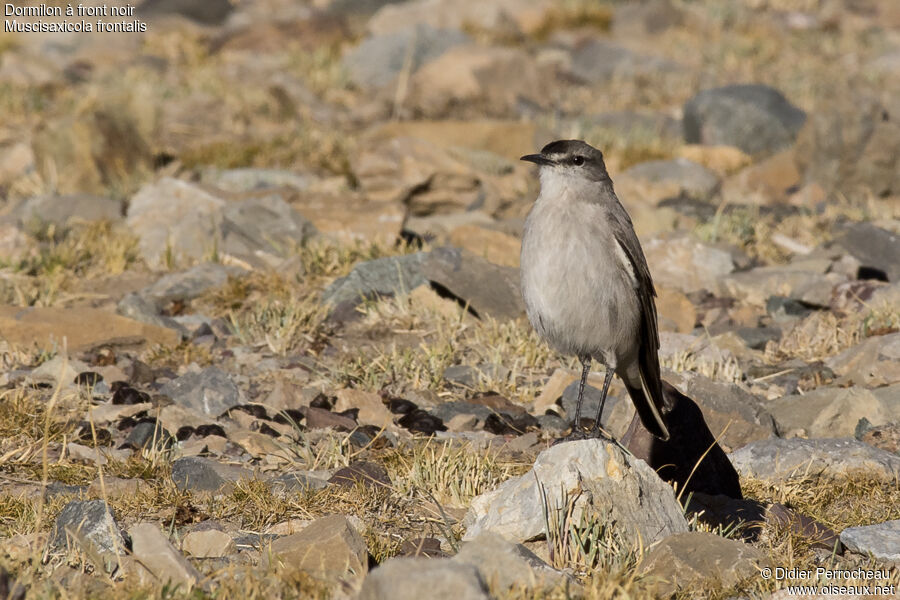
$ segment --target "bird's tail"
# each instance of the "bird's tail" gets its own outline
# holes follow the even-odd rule
[[[624,383],[644,427],[654,436],[664,441],[669,440],[669,432],[663,416],[663,408],[667,405],[660,384],[648,386],[642,372],[640,379],[640,387],[633,386],[626,381]]]

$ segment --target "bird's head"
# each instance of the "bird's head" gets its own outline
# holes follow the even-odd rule
[[[609,176],[607,172],[601,151],[580,140],[559,140],[550,143],[543,147],[540,153],[522,156],[520,160],[532,162],[539,165],[542,183],[548,178],[569,180],[574,183],[609,181]]]

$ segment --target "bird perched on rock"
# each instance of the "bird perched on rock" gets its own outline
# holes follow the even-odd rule
[[[622,380],[646,429],[661,440],[670,437],[663,415],[666,400],[662,389],[658,356],[659,342],[654,288],[643,252],[629,216],[616,195],[601,152],[581,140],[559,140],[546,145],[540,152],[520,158],[539,165],[540,193],[526,220],[521,251],[521,284],[528,317],[539,336],[561,353],[578,356],[583,368],[580,383],[572,438],[584,437],[579,422],[584,390],[592,359],[606,365],[606,372],[598,414],[592,436],[600,436],[600,418],[613,373],[617,373]]]

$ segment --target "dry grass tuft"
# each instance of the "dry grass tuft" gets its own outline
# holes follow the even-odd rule
[[[100,221],[60,229],[53,225],[34,225],[31,229],[33,244],[22,252],[18,258],[5,265],[15,273],[23,275],[23,279],[13,279],[14,284],[11,290],[7,290],[4,301],[22,306],[52,306],[64,298],[64,294],[76,281],[120,274],[138,264],[137,239],[121,228],[105,221]]]
[[[816,311],[788,330],[778,342],[769,342],[766,348],[766,358],[774,363],[795,358],[811,361],[823,360],[839,353],[859,343],[871,335],[879,335],[900,329],[900,307],[894,306],[884,303],[856,313],[852,313],[846,316],[838,316],[828,311]]]

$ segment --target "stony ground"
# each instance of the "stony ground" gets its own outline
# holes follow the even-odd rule
[[[0,597],[435,598],[784,597],[787,585],[858,585],[888,596],[900,587],[900,7],[891,0],[782,0],[591,2],[585,0],[232,2],[148,0],[137,8],[149,30],[140,34],[3,34],[0,38],[0,546]],[[574,137],[598,145],[641,238],[659,294],[661,352],[673,441],[657,443],[636,423],[625,389],[615,381],[601,423],[620,443],[588,441],[549,446],[572,427],[577,364],[542,345],[524,318],[517,273],[521,225],[538,188],[532,167],[516,160],[554,139]],[[602,371],[591,375],[586,404],[596,412]]]

